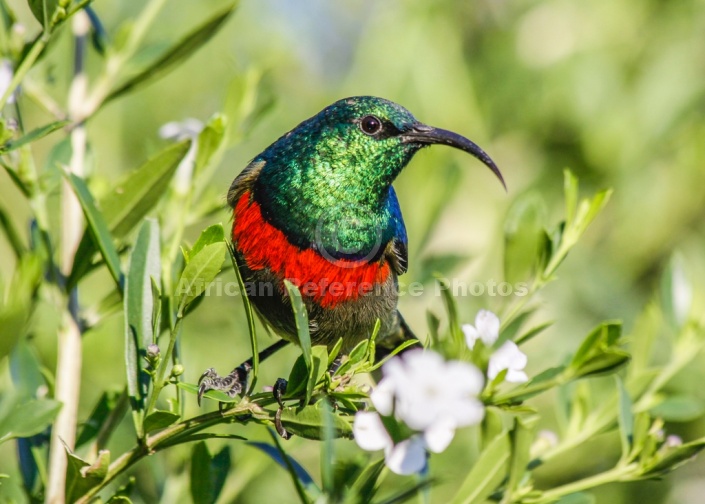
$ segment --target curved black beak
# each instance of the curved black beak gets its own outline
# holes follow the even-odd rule
[[[454,132],[421,124],[416,124],[410,130],[406,131],[401,134],[401,141],[404,143],[417,143],[425,145],[438,144],[447,145],[464,151],[472,155],[484,163],[498,178],[506,190],[506,184],[499,169],[490,157],[480,147],[470,140]]]

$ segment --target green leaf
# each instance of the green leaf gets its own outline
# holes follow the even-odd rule
[[[495,490],[499,486],[506,476],[511,451],[509,437],[505,431],[492,441],[482,452],[470,471],[453,500],[453,504],[478,504],[484,502]]]
[[[362,504],[367,499],[371,499],[376,492],[377,482],[385,466],[385,460],[382,458],[367,465],[355,479],[350,487],[348,495],[351,498],[346,500],[346,502],[350,501],[357,504]]]
[[[464,337],[460,328],[456,304],[450,286],[446,280],[437,277],[437,281],[439,285],[440,291],[447,311],[449,328],[452,340],[456,348],[464,348],[465,344]]]
[[[90,464],[77,456],[66,447],[68,462],[66,478],[66,498],[67,502],[73,502],[88,491],[104,481],[107,474],[110,461],[110,452],[107,450],[102,450],[98,452],[98,457],[94,463]]]
[[[534,275],[543,243],[543,232],[546,216],[546,209],[543,199],[536,193],[532,192],[519,197],[511,206],[504,223],[504,272],[505,280],[512,284],[529,279]]]
[[[44,376],[46,370],[37,355],[33,342],[27,338],[23,338],[18,343],[13,350],[10,356],[9,362],[10,374],[16,395],[15,397],[21,400],[35,398],[39,387],[48,387],[49,396],[53,394],[52,386]]]
[[[537,336],[546,329],[550,327],[554,324],[554,321],[547,321],[536,326],[530,329],[517,338],[514,342],[518,345],[524,344],[532,339]]]
[[[50,26],[50,22],[59,4],[59,0],[27,0],[32,13],[39,23],[47,30]]]
[[[160,303],[161,299],[155,299],[152,287],[152,282],[160,283],[161,270],[159,225],[156,220],[146,219],[141,227],[131,255],[125,288],[124,306],[125,318],[125,354],[127,378],[127,387],[133,419],[138,438],[142,438],[144,434],[142,423],[144,417],[145,399],[148,393],[149,377],[143,369],[147,346],[155,342],[154,325],[154,307]]]
[[[143,218],[156,204],[166,191],[173,175],[182,159],[186,154],[190,146],[190,142],[186,141],[170,146],[151,158],[120,183],[100,200],[99,205],[103,212],[103,217],[108,228],[114,237],[118,239],[122,238],[138,224]],[[68,287],[73,287],[78,281],[90,268],[91,260],[96,249],[95,242],[89,233],[84,233],[77,251],[68,282]]]
[[[305,360],[303,355],[299,355],[291,369],[287,382],[287,390],[285,396],[286,399],[299,397],[302,392],[305,393],[309,380],[309,372],[306,366]]]
[[[309,329],[308,313],[302,299],[301,293],[298,288],[288,280],[285,279],[284,281],[291,303],[296,324],[299,344],[301,346],[302,352],[306,366],[309,371],[309,377],[311,377],[313,372],[313,362]]]
[[[0,206],[0,229],[4,233],[8,243],[9,244],[16,259],[20,259],[23,255],[27,253],[27,248],[21,236],[13,222],[13,219],[4,207]]]
[[[321,440],[323,433],[324,420],[323,417],[324,413],[320,407],[316,404],[306,406],[302,408],[283,408],[281,416],[281,421],[288,432],[308,439]],[[332,417],[332,426],[336,437],[346,437],[348,438],[352,436],[352,428],[348,421],[340,415],[334,414]]]
[[[373,371],[380,368],[392,358],[402,352],[407,348],[412,346],[419,345],[419,342],[415,340],[407,340],[402,343],[398,346],[391,352],[378,362],[376,362],[373,366],[369,368],[369,372]]]
[[[215,456],[211,456],[205,442],[202,441],[197,443],[194,447],[191,460],[190,479],[191,485],[190,490],[194,504],[211,504],[215,503],[222,490],[231,465],[230,452],[228,446],[223,447]]]
[[[122,392],[112,391],[105,391],[100,397],[89,417],[83,424],[79,435],[75,445],[78,448],[100,436],[102,437],[115,428],[122,417],[126,408],[126,399]]]
[[[327,347],[323,345],[318,345],[312,348],[312,359],[313,363],[309,377],[307,382],[305,403],[308,404],[311,400],[314,389],[317,383],[321,380],[328,369],[327,365],[328,361]]]
[[[179,421],[181,417],[179,414],[163,410],[155,410],[144,419],[144,432],[148,433],[163,429]]]
[[[59,120],[33,130],[25,135],[15,140],[11,140],[0,146],[0,155],[2,155],[28,144],[36,141],[52,133],[57,130],[62,128],[72,121],[67,120]]]
[[[484,449],[500,435],[506,431],[504,423],[502,410],[494,406],[486,406],[485,413],[481,426],[481,447]]]
[[[538,423],[539,418],[538,414],[527,417],[516,417],[514,429],[510,432],[511,446],[511,460],[509,468],[509,481],[505,495],[509,495],[519,487],[527,471],[527,467],[530,460],[530,451]]]
[[[30,437],[43,431],[46,427],[52,423],[61,408],[62,404],[57,401],[49,399],[31,399],[12,408],[4,417],[0,419],[0,443],[9,440],[7,439]]]
[[[122,273],[120,270],[120,260],[116,249],[113,243],[113,239],[103,215],[96,207],[93,197],[85,183],[84,180],[69,172],[65,177],[73,189],[80,203],[87,222],[87,226],[95,243],[97,243],[98,247],[113,278],[119,290],[122,291]]]
[[[194,177],[198,176],[211,164],[216,164],[218,160],[212,158],[220,156],[216,155],[221,151],[224,144],[225,132],[227,128],[227,118],[221,114],[215,114],[208,122],[198,136],[198,147],[195,161],[194,172]]]
[[[665,398],[665,399],[649,411],[652,416],[661,418],[666,421],[673,422],[689,422],[697,419],[702,416],[705,411],[705,407],[702,402],[694,396],[682,395],[674,395]]]
[[[225,254],[227,249],[225,242],[220,242],[211,244],[206,246],[193,257],[184,269],[177,285],[176,294],[176,304],[181,311],[190,303],[204,292],[220,271],[225,258]]]
[[[440,325],[440,320],[431,310],[427,310],[426,314],[427,322],[429,329],[429,333],[432,347],[437,347],[440,343],[439,331]]]
[[[630,454],[634,440],[634,416],[632,410],[632,401],[621,378],[617,376],[615,378],[619,396],[619,414],[618,421],[620,433],[620,437],[622,446],[622,456],[626,457]]]
[[[194,185],[193,194],[196,199],[200,200],[205,191],[209,189],[209,185],[215,171],[219,165],[227,146],[227,138],[226,134],[229,122],[227,117],[221,114],[214,114],[210,119],[198,136],[195,162],[194,165]],[[222,209],[222,199],[218,199],[216,208]]]
[[[239,2],[232,2],[218,12],[167,50],[164,54],[139,73],[133,76],[109,94],[104,101],[104,104],[128,92],[133,91],[159,78],[168,72],[180,62],[188,58],[213,37],[221,29],[225,22],[235,9]]]
[[[191,249],[187,254],[187,262],[205,247],[205,246],[225,241],[225,233],[222,224],[216,224],[210,226],[203,231],[201,233],[199,237]]]
[[[251,68],[243,74],[236,75],[229,83],[224,106],[224,110],[228,118],[227,144],[231,145],[239,142],[251,132],[256,124],[272,109],[276,99],[271,79],[267,79],[267,73],[257,68]]]
[[[630,359],[630,355],[619,348],[621,333],[621,321],[608,321],[601,324],[588,334],[571,361],[570,367],[577,376],[584,376],[608,373],[612,372],[623,365]]]
[[[663,456],[658,458],[655,463],[646,467],[643,472],[643,476],[652,477],[661,475],[673,470],[679,466],[687,462],[695,456],[705,448],[705,437],[701,439],[672,448]]]
[[[33,301],[35,293],[42,281],[42,262],[39,256],[35,254],[25,254],[19,259],[7,292],[3,292],[2,285],[0,285],[0,326],[2,330],[2,337],[0,337],[0,361],[11,352],[14,346],[25,333],[34,305]]]

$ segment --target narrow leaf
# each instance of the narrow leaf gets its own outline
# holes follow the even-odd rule
[[[504,227],[504,273],[506,281],[512,284],[522,281],[526,281],[534,275],[536,267],[539,263],[539,257],[543,243],[543,232],[545,221],[546,210],[544,202],[537,193],[529,193],[518,198],[512,205],[505,220]]]
[[[199,237],[187,255],[188,260],[202,250],[205,246],[224,241],[225,239],[225,233],[222,224],[216,224],[210,226],[203,231],[201,233]]]
[[[56,121],[33,130],[25,135],[17,139],[9,141],[0,146],[0,155],[7,153],[25,145],[36,141],[48,135],[70,123],[69,119],[68,120]]]
[[[28,437],[40,433],[54,420],[62,406],[60,402],[48,399],[32,399],[12,408],[4,418],[0,419],[0,442],[13,438]]]
[[[214,456],[211,455],[204,441],[201,441],[194,446],[191,462],[191,496],[195,504],[211,504],[215,503],[224,485],[231,464],[229,447],[226,446]]]
[[[293,434],[309,439],[320,440],[323,435],[324,422],[322,409],[315,405],[310,405],[303,408],[284,408],[281,415],[281,420],[286,430]],[[331,416],[333,431],[336,437],[346,437],[348,438],[352,436],[352,427],[342,416],[335,414]]]
[[[313,363],[309,327],[308,314],[303,302],[302,297],[298,288],[288,280],[283,280],[287,289],[291,303],[297,329],[299,344],[301,347],[305,362],[311,377],[313,370]]]
[[[197,297],[204,292],[220,271],[225,258],[226,245],[223,241],[205,246],[202,250],[191,259],[184,269],[177,285],[176,295],[177,297],[177,306],[183,309]]]
[[[110,272],[119,290],[122,291],[122,273],[120,270],[120,260],[111,235],[103,215],[96,207],[93,197],[85,183],[85,181],[72,173],[67,173],[66,178],[74,191],[80,203],[87,222],[87,226],[94,241],[97,245]]]
[[[251,395],[255,389],[257,381],[259,366],[259,357],[258,344],[255,325],[254,314],[236,258],[231,244],[229,242],[227,245],[233,268],[235,272],[239,287],[248,324],[248,333],[250,340],[252,355],[252,367],[249,390],[247,391],[247,395]]]
[[[634,416],[632,410],[632,401],[627,391],[624,383],[620,377],[615,376],[619,397],[619,415],[618,420],[622,450],[622,457],[627,458],[631,451],[634,439]]]
[[[511,460],[509,468],[510,474],[505,496],[509,497],[514,490],[518,489],[526,473],[530,458],[530,450],[534,437],[539,418],[538,414],[530,417],[516,417],[515,422],[515,426],[510,435],[511,443]],[[507,498],[505,502],[510,502]]]
[[[148,415],[144,420],[144,432],[147,433],[163,429],[179,421],[181,417],[179,414],[163,410],[155,410]]]
[[[459,490],[452,502],[456,504],[478,504],[484,502],[491,495],[506,476],[507,468],[511,453],[509,437],[505,431],[495,438],[482,452],[467,477],[461,485]]]
[[[82,459],[66,448],[68,463],[66,478],[66,502],[74,502],[81,496],[94,487],[102,482],[106,477],[110,461],[110,451],[101,449],[95,462],[91,464]]]
[[[170,48],[159,58],[142,71],[129,79],[106,97],[104,104],[128,92],[133,91],[164,75],[180,62],[188,58],[216,34],[237,6],[237,2],[232,2]]]
[[[160,304],[160,299],[154,299],[152,281],[159,283],[161,274],[159,226],[156,220],[148,219],[143,223],[132,251],[125,289],[124,305],[125,319],[125,355],[127,378],[127,387],[133,419],[138,438],[142,438],[145,434],[142,425],[145,406],[144,402],[148,393],[149,377],[144,371],[146,348],[155,341],[153,313],[155,305]]]
[[[88,419],[83,423],[82,428],[76,442],[76,449],[98,437],[103,432],[111,428],[110,423],[117,416],[121,418],[124,413],[125,407],[125,397],[122,392],[110,391],[106,391],[101,396],[95,406]]]

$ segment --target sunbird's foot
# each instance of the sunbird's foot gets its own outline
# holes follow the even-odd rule
[[[242,393],[247,386],[247,381],[250,367],[244,364],[237,367],[230,373],[226,376],[222,377],[218,375],[214,368],[207,369],[201,376],[198,381],[198,391],[197,400],[200,407],[202,396],[209,390],[217,390],[223,392],[231,398]]]
[[[288,381],[282,378],[278,378],[273,387],[272,391],[274,398],[278,403],[279,407],[275,415],[275,427],[278,434],[285,440],[289,439],[291,435],[284,427],[281,422],[281,416],[284,406],[282,399],[287,390]]]

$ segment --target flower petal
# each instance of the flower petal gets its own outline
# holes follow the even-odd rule
[[[524,371],[520,371],[512,369],[509,369],[505,377],[505,381],[513,383],[523,383],[528,381],[528,376]]]
[[[450,418],[444,418],[425,430],[423,436],[426,447],[431,451],[435,453],[439,453],[443,451],[448,447],[454,436],[456,425]]]
[[[480,337],[479,333],[475,327],[469,324],[465,324],[461,326],[461,329],[464,334],[467,346],[472,351],[476,342]]]
[[[395,384],[391,378],[383,378],[374,389],[370,395],[370,398],[376,410],[381,414],[387,416],[392,414],[394,402]]]
[[[423,470],[426,465],[426,457],[427,457],[424,440],[421,436],[416,435],[385,450],[385,462],[392,472],[402,475],[408,475],[418,473]]]
[[[526,374],[522,371],[528,362],[528,358],[518,347],[513,341],[506,341],[501,347],[494,352],[490,358],[488,366],[488,379],[493,380],[503,370],[508,370],[505,380],[512,382],[523,382],[528,380]]]
[[[495,343],[499,336],[500,322],[497,316],[492,312],[488,310],[480,310],[476,316],[475,322],[475,326],[479,334],[485,345],[489,347]]]
[[[387,448],[392,446],[392,440],[385,428],[379,415],[373,412],[363,412],[356,413],[353,425],[353,432],[356,443],[364,450],[371,451]]]

